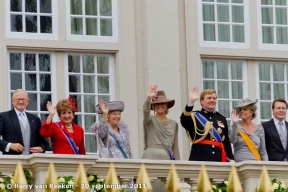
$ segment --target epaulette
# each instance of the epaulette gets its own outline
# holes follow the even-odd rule
[[[225,118],[227,117],[217,111],[214,112],[224,117]]]
[[[200,110],[194,110],[196,111],[191,111],[194,112],[200,112]]]

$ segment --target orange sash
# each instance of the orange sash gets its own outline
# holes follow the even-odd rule
[[[238,128],[238,131],[240,135],[243,139],[246,144],[254,156],[258,161],[261,161],[261,158],[257,148],[256,147],[252,141],[249,136],[240,130]]]

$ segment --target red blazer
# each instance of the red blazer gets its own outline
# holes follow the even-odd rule
[[[40,134],[44,137],[50,137],[51,139],[52,145],[52,149],[54,154],[75,154],[72,149],[68,141],[60,129],[61,129],[62,128],[63,132],[67,133],[73,140],[75,144],[79,149],[79,154],[83,154],[84,155],[86,154],[84,140],[84,129],[76,124],[72,123],[74,129],[74,133],[70,133],[62,121],[59,122],[61,127],[61,128],[59,128],[57,124],[53,122],[47,124],[45,120],[42,125],[41,129],[40,130]]]

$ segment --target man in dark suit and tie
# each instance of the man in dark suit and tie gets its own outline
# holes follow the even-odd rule
[[[26,112],[26,108],[29,103],[29,100],[27,92],[21,89],[17,89],[13,94],[11,101],[14,108],[12,110],[0,113],[0,134],[3,140],[0,140],[0,150],[3,154],[16,155],[28,155],[32,153],[40,153],[45,152],[47,145],[45,138],[40,135],[41,122],[39,117]]]
[[[287,127],[288,129],[288,124],[285,120],[288,105],[287,102],[283,99],[279,98],[279,99],[274,100],[272,104],[272,110],[274,117],[269,121],[268,122],[262,123],[265,133],[266,149],[268,154],[269,160],[270,161],[287,161],[288,157],[287,134],[288,134]]]

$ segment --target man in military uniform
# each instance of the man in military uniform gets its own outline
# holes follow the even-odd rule
[[[190,90],[188,103],[185,108],[185,109],[180,118],[182,125],[186,130],[188,137],[193,144],[191,148],[191,151],[189,159],[191,161],[205,161],[224,162],[228,162],[234,159],[228,135],[228,128],[226,118],[218,112],[214,110],[216,106],[217,102],[217,98],[216,91],[212,89],[207,89],[202,92],[200,96],[200,101],[202,109],[198,111],[192,111],[195,102],[198,98],[199,100],[198,89],[195,87]]]

